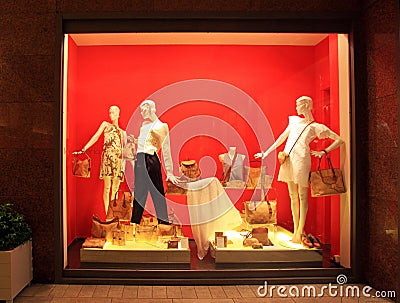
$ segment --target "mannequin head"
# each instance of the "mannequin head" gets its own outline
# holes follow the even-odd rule
[[[298,114],[299,115],[307,113],[310,113],[312,109],[312,100],[310,97],[306,96],[300,96],[296,101],[296,110]]]
[[[156,109],[155,102],[151,100],[145,100],[140,104],[141,114],[144,119],[154,117],[155,115]]]
[[[120,110],[118,106],[117,106],[114,105],[109,108],[109,116],[111,121],[114,121],[118,120],[120,114]]]

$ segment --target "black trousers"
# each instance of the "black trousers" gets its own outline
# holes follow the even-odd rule
[[[139,224],[143,214],[148,194],[150,192],[156,212],[156,214],[159,223],[168,224],[168,216],[165,196],[160,162],[158,157],[156,154],[152,155],[144,153],[138,153],[135,165],[135,176],[134,185],[135,183],[134,195],[133,212],[131,222]]]

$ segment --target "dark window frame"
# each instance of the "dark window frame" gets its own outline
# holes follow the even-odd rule
[[[364,196],[357,184],[356,176],[361,170],[356,160],[360,153],[356,148],[357,144],[356,128],[366,127],[365,119],[357,119],[355,74],[354,41],[360,41],[354,28],[357,16],[353,14],[344,13],[251,13],[214,13],[176,12],[172,14],[88,13],[68,13],[58,15],[56,44],[58,50],[56,75],[58,84],[56,88],[57,104],[59,109],[56,113],[57,129],[59,137],[55,158],[57,162],[56,170],[55,188],[59,189],[55,194],[55,283],[112,283],[137,284],[153,283],[166,285],[215,284],[259,284],[266,280],[270,283],[323,283],[336,282],[337,275],[346,273],[349,282],[360,281],[360,266],[357,254],[360,240],[356,236],[361,220],[357,220],[357,197]],[[351,160],[352,211],[351,218],[351,269],[333,268],[263,269],[217,270],[210,271],[200,270],[177,270],[172,268],[164,270],[152,270],[64,269],[63,248],[62,165],[62,104],[63,38],[64,34],[81,33],[123,33],[126,32],[199,32],[300,33],[343,33],[349,35],[350,82]]]

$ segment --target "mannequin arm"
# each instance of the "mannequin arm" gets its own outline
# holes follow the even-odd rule
[[[122,146],[125,146],[127,144],[128,138],[127,134],[125,130],[122,130]]]
[[[322,157],[325,153],[325,152],[327,153],[335,149],[345,142],[340,138],[338,138],[329,146],[323,150],[321,151],[311,151],[311,155],[315,156],[316,157]]]
[[[264,159],[266,157],[274,150],[278,147],[286,140],[288,136],[290,131],[289,127],[288,126],[285,130],[277,139],[267,150],[267,151],[263,153],[261,152],[254,155],[255,158],[260,158]]]
[[[100,126],[99,128],[93,136],[89,141],[82,149],[83,153],[84,152],[88,149],[94,144],[96,143],[103,132],[105,128],[106,128],[108,123],[104,121],[103,121]]]
[[[173,175],[173,166],[171,153],[170,148],[170,142],[168,126],[166,126],[167,129],[165,139],[163,140],[162,149],[163,158],[167,176],[167,180],[171,181],[172,183],[177,184],[178,182],[177,178]]]
[[[325,152],[327,153],[335,149],[345,142],[334,132],[328,129],[326,135],[326,137],[331,139],[334,140],[331,145],[328,146],[328,147],[321,151],[311,151],[311,155],[315,156],[316,157],[322,157],[325,153]]]

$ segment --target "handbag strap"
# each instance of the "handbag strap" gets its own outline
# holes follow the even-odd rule
[[[115,193],[113,203],[113,206],[116,206],[117,205],[117,201],[116,203],[118,194],[120,192],[124,193],[123,194],[123,205],[124,209],[126,207],[126,203],[125,194],[124,194],[125,192],[121,190],[119,190]]]
[[[312,121],[306,125],[301,132],[292,146],[289,152],[288,153],[289,155],[290,153],[296,144],[303,133],[308,126],[315,122],[316,121]]]
[[[73,155],[74,153],[74,158],[78,159],[78,156],[76,155],[83,154],[84,154],[89,161],[89,164],[91,159],[92,158],[90,158],[86,152],[87,151],[82,151],[84,152],[74,152]]]
[[[324,149],[326,160],[327,158],[328,163],[328,167],[331,171],[332,170],[333,175],[335,176],[335,172],[333,166],[333,165],[329,156],[327,152]],[[320,157],[319,160],[318,167],[318,171],[320,171],[321,170],[320,165],[321,165],[322,157]]]
[[[119,219],[116,217],[115,217],[111,220],[107,221],[106,219],[106,221],[102,221],[97,215],[93,214],[92,216],[92,220],[104,225],[107,225],[112,223],[119,222]]]
[[[231,164],[227,170],[225,174],[223,179],[223,183],[227,182],[229,179],[231,172],[233,166],[236,160],[237,156],[237,152],[236,151],[232,160]]]

